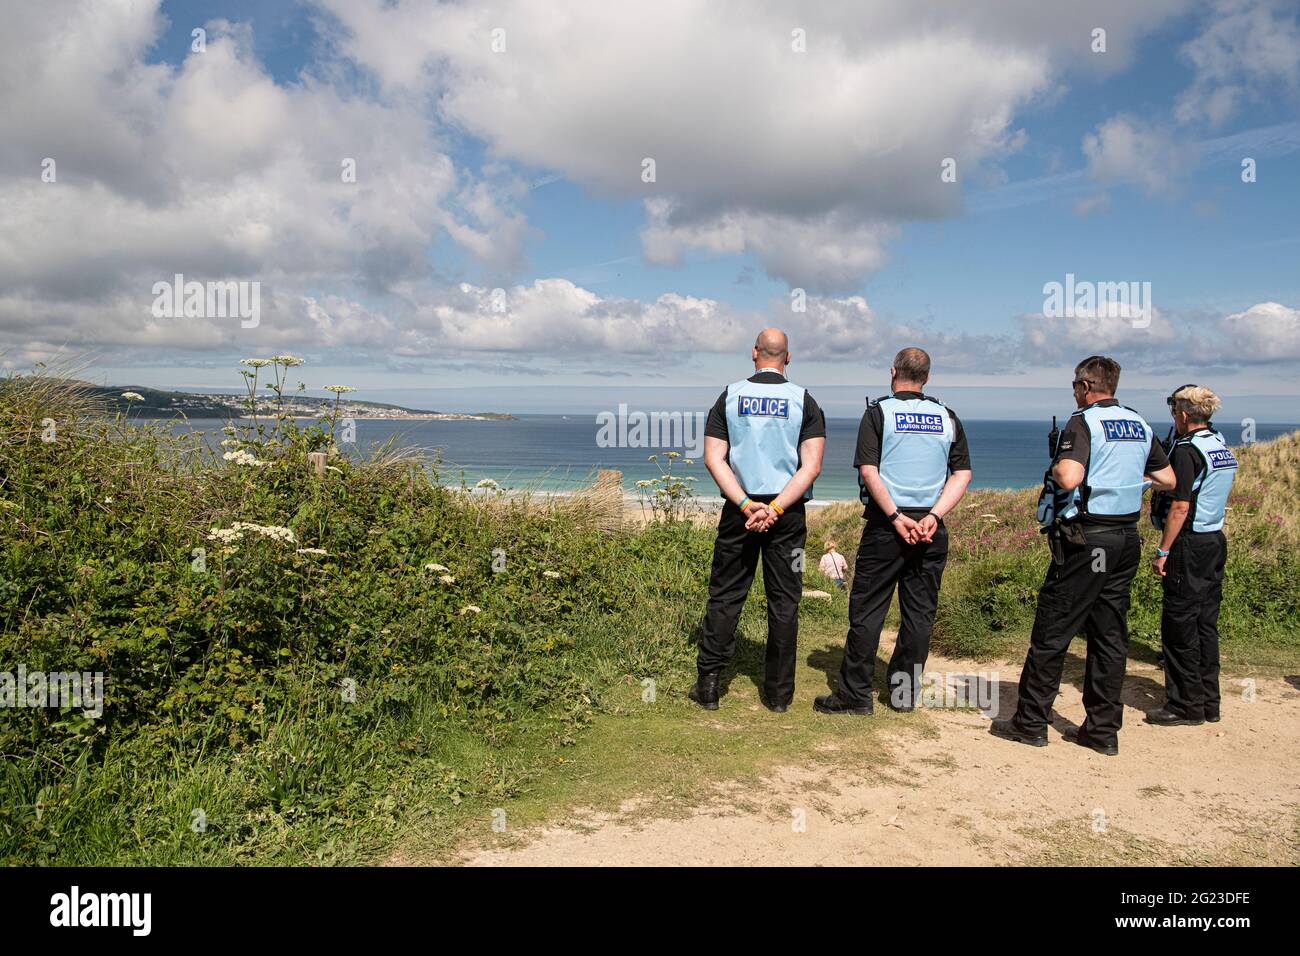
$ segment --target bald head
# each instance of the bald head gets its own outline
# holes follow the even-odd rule
[[[752,355],[756,368],[766,367],[783,369],[789,361],[788,339],[785,333],[779,329],[774,327],[766,329],[759,333],[754,346]]]

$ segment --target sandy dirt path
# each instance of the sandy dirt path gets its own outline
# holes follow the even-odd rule
[[[1300,691],[1298,678],[1256,680],[1253,699],[1240,679],[1224,679],[1223,722],[1196,727],[1156,728],[1142,722],[1143,712],[1163,702],[1162,676],[1157,668],[1129,661],[1120,756],[1107,758],[1062,740],[1061,733],[1084,718],[1076,661],[1071,659],[1047,749],[1008,743],[987,734],[989,718],[977,711],[931,709],[914,716],[926,726],[886,735],[889,760],[884,766],[858,767],[833,761],[779,767],[758,785],[720,784],[690,813],[661,814],[632,794],[617,815],[573,808],[563,824],[525,831],[505,845],[468,848],[460,859],[467,865],[686,865],[998,864],[1040,862],[1300,864]],[[1018,667],[1000,669],[999,706],[1005,715],[1014,708]],[[931,658],[929,671],[975,672],[990,665]]]

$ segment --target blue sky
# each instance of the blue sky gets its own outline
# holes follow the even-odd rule
[[[753,334],[772,323],[792,332],[792,377],[806,385],[879,391],[894,350],[919,343],[935,355],[934,388],[987,388],[991,414],[1017,415],[1017,389],[1057,386],[1075,359],[1099,350],[1121,358],[1128,387],[1154,390],[1199,378],[1233,396],[1278,395],[1266,418],[1299,420],[1300,310],[1300,31],[1295,4],[1268,0],[1100,2],[1091,7],[1010,0],[959,10],[940,2],[818,3],[796,13],[779,3],[621,5],[501,2],[117,2],[88,18],[57,2],[49,16],[19,16],[3,45],[10,62],[1,85],[16,134],[0,150],[9,242],[0,244],[0,358],[11,368],[87,355],[96,381],[207,388],[234,384],[238,358],[280,351],[304,356],[309,387],[345,380],[377,400],[435,387],[586,386],[598,408],[638,385],[698,390],[743,376]],[[151,316],[149,287],[179,271],[194,279],[260,282],[263,310],[257,327]],[[1043,285],[1073,274],[1079,281],[1149,283],[1155,319],[1146,326],[1104,311],[1065,318],[1045,314]],[[59,183],[32,185],[43,157],[59,159]],[[358,184],[332,182],[344,156],[357,159]],[[655,156],[659,180],[641,183],[639,159]],[[790,290],[805,289],[809,310],[791,314]],[[940,162],[956,157],[957,182],[940,182]],[[806,30],[806,49],[791,49],[791,28]],[[1257,181],[1242,182],[1244,158],[1255,160]],[[1106,29],[1107,50],[1094,53],[1096,27]],[[196,27],[206,30],[206,49],[191,48]]]

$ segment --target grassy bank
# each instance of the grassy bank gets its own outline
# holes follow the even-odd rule
[[[199,437],[125,419],[53,379],[26,376],[0,384],[0,670],[103,672],[108,688],[102,717],[36,706],[0,709],[0,860],[9,863],[336,863],[383,859],[401,833],[422,832],[431,846],[449,846],[470,822],[523,795],[542,804],[577,741],[584,740],[582,773],[624,782],[634,753],[662,753],[682,709],[645,709],[648,699],[678,700],[693,676],[693,636],[703,607],[712,533],[683,520],[622,527],[622,494],[599,489],[545,506],[440,486],[434,463],[388,447],[361,461],[336,453],[331,419],[309,427],[277,414],[227,430],[220,452]],[[1045,558],[1023,493],[979,492],[952,519],[954,549],[935,640],[949,654],[989,656],[1024,640]],[[1233,552],[1224,616],[1225,648],[1249,658],[1296,658],[1295,481],[1265,474],[1300,457],[1296,436],[1246,451],[1231,521]],[[859,529],[856,507],[827,508],[812,524],[809,555],[832,533],[850,555]],[[1134,631],[1148,645],[1157,634],[1158,590],[1147,580],[1135,590]],[[844,597],[804,603],[804,625],[826,635],[842,627]],[[747,607],[739,669],[761,662],[762,602]],[[279,395],[293,364],[276,362],[247,371]],[[637,746],[624,750],[597,716],[635,727]],[[317,477],[306,457],[324,452],[329,466]]]

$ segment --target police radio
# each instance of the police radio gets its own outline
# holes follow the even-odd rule
[[[1042,533],[1048,533],[1055,523],[1062,492],[1052,474],[1052,465],[1049,461],[1049,465],[1044,475],[1043,486],[1037,503],[1036,516]],[[1056,416],[1053,416],[1051,430],[1049,434],[1049,457],[1054,460],[1057,453],[1060,437]]]

